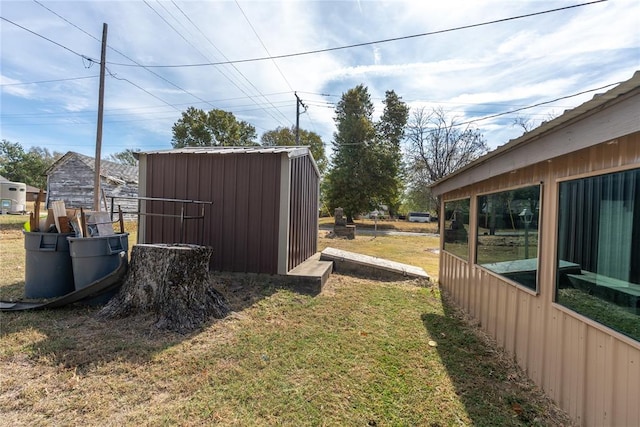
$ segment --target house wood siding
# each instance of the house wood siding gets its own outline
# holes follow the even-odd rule
[[[94,169],[87,165],[87,157],[68,152],[64,157],[54,164],[47,172],[47,193],[46,204],[47,208],[51,207],[51,202],[60,200],[64,201],[66,206],[70,208],[81,208],[93,211]],[[101,176],[101,188],[107,197],[107,210],[110,210],[110,196],[138,197],[138,182],[132,182],[122,179],[123,183]],[[122,200],[116,200],[116,207],[119,203],[124,211],[133,212],[137,210],[137,202],[133,200]],[[101,197],[101,208],[105,211],[103,201]],[[114,178],[121,179],[116,175]]]
[[[441,285],[457,304],[473,317],[506,351],[513,355],[527,374],[579,424],[589,426],[640,426],[640,343],[570,310],[554,302],[558,196],[558,181],[599,173],[614,172],[640,166],[640,132],[637,131],[599,144],[506,173],[443,193],[443,201],[471,197],[471,213],[477,212],[476,199],[477,194],[542,183],[542,204],[540,230],[539,285],[538,294],[515,284],[475,264],[475,251],[471,249],[470,262],[465,261],[442,250],[439,278]],[[471,214],[469,229],[475,231],[477,223],[476,215]],[[472,231],[469,242],[470,248],[476,248],[476,236]]]

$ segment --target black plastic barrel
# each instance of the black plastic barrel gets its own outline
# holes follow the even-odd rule
[[[24,243],[25,251],[25,298],[53,298],[62,296],[74,291],[74,276],[67,238],[74,235],[73,233],[63,233],[23,232],[25,239]]]
[[[76,290],[82,289],[97,280],[108,275],[118,268],[120,261],[119,252],[128,252],[128,239],[129,233],[122,233],[109,236],[89,237],[84,238],[70,237],[68,239],[73,271],[74,281]],[[91,305],[99,305],[104,304],[110,300],[118,290],[115,290],[93,298],[84,302]]]

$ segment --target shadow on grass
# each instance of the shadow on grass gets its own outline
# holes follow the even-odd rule
[[[437,341],[437,350],[460,399],[474,425],[516,426],[521,425],[548,425],[549,414],[544,413],[548,402],[543,395],[535,399],[531,399],[535,388],[513,361],[484,341],[473,327],[467,324],[455,310],[443,298],[444,315],[429,313],[421,316],[424,325],[432,339]]]
[[[96,316],[102,306],[70,305],[59,309],[12,312],[0,312],[0,355],[7,357],[25,355],[36,363],[44,363],[74,370],[79,375],[87,374],[96,367],[114,361],[125,361],[136,364],[143,364],[153,359],[154,355],[183,341],[191,339],[221,320],[212,318],[196,330],[184,335],[155,328],[156,317],[153,313],[141,314],[117,319],[99,320]],[[211,273],[212,286],[226,298],[232,313],[242,311],[282,289],[292,289],[265,280],[260,277]],[[3,288],[12,288],[21,284],[15,284]]]
[[[5,301],[15,300],[23,298],[25,284],[24,279],[15,283],[8,285],[0,287],[0,300],[7,300]]]

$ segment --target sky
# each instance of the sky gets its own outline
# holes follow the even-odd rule
[[[523,128],[513,123],[519,119],[536,126],[631,78],[640,67],[640,2],[635,0],[583,1],[504,0],[392,1],[222,1],[168,0],[90,1],[0,0],[0,138],[20,143],[26,149],[40,147],[56,152],[76,151],[93,157],[96,153],[101,43],[104,22],[108,25],[101,157],[128,149],[147,151],[171,148],[172,127],[190,105],[205,110],[222,109],[255,126],[259,138],[266,131],[296,125],[296,92],[304,106],[300,106],[299,126],[320,135],[330,155],[335,129],[335,106],[344,92],[360,84],[366,85],[375,106],[375,120],[382,114],[385,91],[394,90],[412,110],[441,108],[453,122],[480,130],[492,150],[523,134]]]

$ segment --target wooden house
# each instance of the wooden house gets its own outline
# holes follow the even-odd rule
[[[441,241],[439,282],[444,291],[508,352],[512,354],[524,371],[581,426],[640,426],[640,172],[640,71],[632,78],[510,142],[434,184],[431,190],[443,200],[440,215]]]
[[[52,201],[63,200],[67,207],[93,209],[94,196],[93,196],[95,173],[95,159],[91,157],[75,152],[68,152],[46,170],[47,180],[47,191],[46,206],[50,207]],[[120,164],[101,159],[100,166],[101,205],[103,211],[110,211],[110,197],[116,196],[137,197],[138,193],[138,167]],[[124,211],[135,212],[137,208],[137,201],[125,199],[118,200]]]

